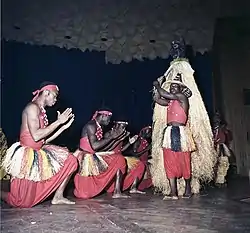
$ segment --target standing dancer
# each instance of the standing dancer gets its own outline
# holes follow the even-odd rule
[[[192,193],[199,193],[200,189],[200,182],[205,182],[213,179],[213,171],[216,160],[216,154],[213,144],[213,136],[208,115],[193,76],[194,71],[185,57],[185,44],[183,40],[172,41],[172,46],[171,55],[174,59],[163,77],[159,78],[154,84],[155,88],[154,99],[156,103],[154,110],[153,121],[152,148],[152,162],[151,173],[154,186],[165,195],[168,194],[164,199],[173,198],[179,196],[190,197]],[[176,157],[180,153],[182,157]],[[180,162],[185,162],[182,166]]]
[[[233,156],[229,147],[232,140],[232,136],[230,130],[228,130],[226,122],[222,120],[222,118],[219,112],[215,112],[213,129],[214,135],[214,141],[217,154],[218,158],[216,169],[215,182],[216,186],[221,187],[226,186],[226,178],[230,163],[229,162],[229,158]]]

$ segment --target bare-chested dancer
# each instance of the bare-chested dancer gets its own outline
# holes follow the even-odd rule
[[[56,138],[65,130],[70,127],[74,119],[74,115],[69,107],[62,113],[58,113],[58,119],[54,122],[48,125],[48,120],[46,114],[45,107],[52,107],[56,102],[59,91],[58,86],[53,83],[48,82],[44,82],[37,91],[32,94],[36,96],[32,100],[24,109],[22,113],[22,122],[20,136],[20,141],[15,143],[8,149],[2,165],[6,172],[12,176],[11,185],[9,193],[2,192],[2,198],[9,204],[14,207],[29,208],[43,201],[55,191],[55,194],[51,204],[73,204],[75,203],[63,197],[64,190],[72,174],[77,169],[77,160],[67,149],[47,143],[49,143]]]

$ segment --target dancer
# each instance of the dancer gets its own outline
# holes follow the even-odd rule
[[[182,83],[182,78],[179,72],[173,80],[169,80],[170,84],[170,91],[168,92],[161,88],[159,82],[155,80],[154,85],[157,91],[154,97],[155,102],[163,106],[168,106],[167,111],[167,126],[165,130],[163,142],[164,165],[166,172],[170,185],[171,190],[170,195],[165,196],[165,200],[167,198],[178,199],[177,186],[177,179],[183,177],[185,181],[185,191],[183,197],[191,197],[191,152],[195,150],[195,146],[190,129],[186,126],[187,122],[189,109],[189,103],[188,98],[192,96],[191,90]]]
[[[134,151],[141,157],[139,157],[141,161],[145,164],[146,168],[146,170],[143,178],[138,188],[140,190],[148,189],[149,188],[153,185],[152,180],[151,174],[150,170],[151,162],[149,162],[151,158],[151,154],[150,152],[151,148],[151,144],[152,130],[151,126],[146,126],[148,127],[145,127],[140,131],[138,140],[134,143]]]
[[[109,132],[108,136],[104,137],[103,131],[103,127],[109,125],[112,114],[109,110],[101,109],[95,113],[91,120],[83,127],[80,142],[80,149],[75,153],[77,156],[80,164],[80,168],[74,179],[75,187],[74,194],[77,198],[88,199],[96,196],[105,190],[108,190],[111,186],[114,187],[112,198],[125,198],[129,197],[121,192],[122,179],[126,169],[126,163],[124,157],[120,153],[116,153],[113,151],[108,151],[104,148],[119,138],[123,138],[126,133],[123,129],[116,129]]]
[[[130,155],[131,156],[125,156],[125,157],[127,164],[127,169],[122,188],[124,190],[130,189],[129,192],[135,194],[145,194],[145,192],[139,190],[138,187],[145,172],[145,167],[144,163],[139,160],[139,159],[135,157]],[[118,139],[109,149],[114,151],[117,153],[122,153],[131,145],[137,140],[138,136],[139,135],[136,135],[131,138],[129,138],[129,142],[125,143],[125,138]],[[119,121],[115,121],[114,124],[113,129],[125,131],[128,124],[128,122]],[[109,192],[112,192],[114,187],[110,187]]]
[[[216,160],[216,153],[213,146],[213,137],[209,119],[199,91],[195,82],[193,74],[194,72],[188,61],[185,57],[185,44],[183,39],[173,41],[170,53],[174,59],[163,77],[160,77],[154,84],[154,100],[156,104],[154,108],[152,143],[152,163],[151,172],[153,183],[156,189],[166,195],[165,199],[176,199],[180,196],[190,198],[192,193],[199,193],[200,189],[200,182],[205,182],[213,179],[213,171]]]
[[[34,98],[24,109],[22,113],[22,122],[20,136],[20,141],[15,143],[8,149],[2,165],[6,172],[12,176],[11,185],[9,193],[2,192],[2,197],[6,202],[12,206],[17,207],[29,208],[43,201],[55,191],[55,194],[51,204],[73,204],[75,203],[63,197],[63,193],[68,182],[72,174],[77,168],[77,161],[75,157],[69,153],[68,149],[53,145],[49,143],[61,134],[65,130],[70,127],[74,120],[74,115],[71,108],[67,108],[63,113],[58,112],[58,119],[54,122],[48,125],[48,120],[46,114],[45,107],[51,107],[56,103],[59,90],[58,86],[50,82],[44,82],[37,91],[33,92]]]
[[[151,148],[151,144],[152,130],[151,126],[147,126],[142,129],[141,130],[138,138],[132,145],[129,149],[124,152],[125,156],[128,155],[141,159],[139,160],[144,163],[145,167],[146,167],[144,175],[140,183],[139,182],[138,190],[144,190],[149,188],[153,185],[151,177],[150,169],[151,163],[150,161],[151,157],[151,151],[150,153]]]
[[[232,140],[232,136],[230,130],[227,129],[227,122],[222,120],[221,114],[218,112],[215,113],[214,120],[213,130],[214,134],[214,141],[217,154],[218,158],[216,169],[215,181],[215,185],[219,187],[223,187],[226,186],[226,178],[230,163],[229,164],[229,159],[232,155],[230,148],[230,144]]]

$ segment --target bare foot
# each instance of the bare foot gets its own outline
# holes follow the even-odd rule
[[[74,204],[76,203],[65,198],[59,198],[61,199],[57,198],[59,199],[55,198],[54,198],[51,203],[54,205],[63,204]]]
[[[121,198],[131,198],[131,197],[125,194],[119,193],[114,193],[112,197],[112,198],[116,199]]]
[[[141,191],[137,189],[132,189],[128,192],[131,194],[146,194],[146,192]]]
[[[165,195],[167,196],[164,196],[163,200],[178,200],[179,199],[178,196],[169,195]]]

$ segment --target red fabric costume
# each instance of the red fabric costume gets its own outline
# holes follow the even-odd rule
[[[216,144],[226,144],[228,147],[232,140],[232,135],[231,131],[223,127],[224,128],[220,127],[217,130],[216,134],[215,132],[215,140]]]
[[[128,165],[127,172],[124,179],[122,188],[123,190],[124,191],[130,188],[131,186],[134,182],[137,177],[140,181],[141,180],[143,176],[145,171],[145,167],[144,163],[139,160],[132,158],[133,162],[135,161],[135,165],[134,163],[130,169],[129,168],[129,164]],[[120,154],[121,152],[123,142],[120,142],[116,147],[114,150],[115,152]],[[109,192],[111,192],[110,193],[114,191],[114,185],[113,185],[106,191]],[[129,156],[127,159],[127,163],[129,163],[130,158]]]
[[[174,151],[170,148],[163,148],[164,161],[164,165],[166,172],[167,176],[169,179],[174,178],[178,178],[182,177],[185,179],[189,179],[191,176],[191,152],[189,151],[177,151],[179,152]],[[178,100],[171,100],[168,106],[167,111],[167,123],[175,122],[180,123],[185,125],[187,121],[187,116],[184,110],[181,106]],[[181,142],[181,138],[180,136],[180,140]]]
[[[149,151],[146,151],[145,153],[140,156],[140,159],[144,164],[146,168],[145,174],[143,179],[139,185],[138,188],[139,190],[143,190],[149,188],[153,185],[152,182],[151,175],[149,167],[148,162]],[[140,140],[140,145],[137,151],[138,152],[140,152],[144,150],[148,145],[148,141],[142,138]]]
[[[10,187],[10,191],[7,196],[7,203],[14,207],[29,208],[34,206],[43,201],[59,188],[62,182],[77,169],[77,159],[65,148],[52,145],[44,145],[44,140],[37,142],[34,141],[29,131],[24,131],[20,133],[20,143],[18,142],[12,145],[8,150],[6,155],[6,159],[3,163],[6,169],[12,176]],[[48,122],[45,110],[41,109],[40,118],[40,127],[43,128],[47,127]]]
[[[91,198],[96,196],[105,190],[108,190],[110,186],[114,186],[116,175],[119,168],[124,175],[126,168],[126,163],[124,157],[118,153],[114,154],[101,156],[108,166],[107,170],[103,172],[98,175],[87,176],[83,176],[79,173],[77,173],[74,179],[75,187],[74,191],[74,195],[79,198],[86,199]],[[92,149],[87,137],[85,137],[80,140],[80,148],[83,150],[82,155],[83,159],[86,154],[93,154],[96,152]],[[80,157],[79,159],[81,164],[82,158]]]

